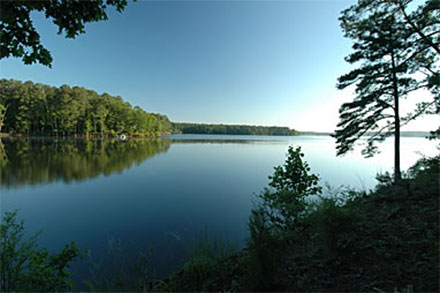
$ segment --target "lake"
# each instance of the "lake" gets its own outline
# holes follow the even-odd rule
[[[19,218],[24,219],[27,233],[43,230],[39,243],[50,250],[61,249],[67,242],[76,241],[79,247],[89,249],[99,274],[112,274],[114,268],[120,268],[132,262],[141,251],[151,251],[148,263],[158,277],[180,267],[186,258],[188,249],[195,238],[214,237],[219,241],[232,242],[238,249],[244,246],[248,237],[247,224],[254,196],[266,186],[274,166],[283,164],[288,145],[300,145],[314,173],[319,174],[323,186],[326,182],[334,187],[345,185],[366,190],[373,188],[375,184],[375,175],[379,172],[392,171],[393,157],[393,143],[391,138],[379,145],[380,154],[370,159],[363,158],[358,150],[343,157],[336,157],[334,139],[327,136],[307,136],[285,137],[201,135],[176,135],[157,139],[129,139],[123,142],[109,139],[2,138],[3,165],[0,172],[1,212],[18,210]],[[435,142],[420,138],[401,138],[402,169],[406,169],[421,158],[421,154],[434,155],[438,152]],[[86,258],[73,266],[75,279],[89,279],[90,260]]]

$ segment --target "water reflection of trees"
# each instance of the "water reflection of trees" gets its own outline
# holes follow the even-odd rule
[[[0,159],[0,184],[2,188],[11,188],[26,184],[40,184],[58,181],[70,183],[96,177],[102,174],[109,175],[116,172],[120,173],[124,170],[141,163],[147,159],[159,153],[168,151],[171,141],[164,139],[130,139],[124,142],[114,139],[95,140],[77,139],[64,140],[60,139],[34,138],[8,138],[2,140],[2,148],[3,154]]]
[[[197,139],[199,138],[168,138],[172,143],[173,144],[268,144],[272,145],[278,143],[280,143],[285,144],[287,140],[285,139],[278,139],[280,140],[272,139],[273,140],[265,139],[219,139],[203,138]]]

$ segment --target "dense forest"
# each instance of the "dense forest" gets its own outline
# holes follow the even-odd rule
[[[298,131],[287,127],[213,124],[179,123],[172,123],[166,115],[148,113],[138,106],[133,107],[130,103],[126,102],[120,97],[113,97],[106,93],[100,95],[94,91],[81,87],[64,85],[58,88],[29,81],[23,82],[14,80],[0,79],[0,132],[14,134],[39,135],[52,135],[69,136],[74,135],[97,136],[109,136],[123,133],[134,136],[157,136],[174,132],[187,134],[268,135],[299,135]]]
[[[140,136],[155,136],[170,133],[172,125],[167,116],[153,113],[148,113],[138,106],[133,107],[130,103],[126,102],[120,97],[113,97],[106,93],[100,95],[94,91],[80,87],[64,85],[58,88],[29,81],[25,82],[3,79],[0,82],[0,132],[16,134],[49,135],[115,135],[121,133]]]
[[[184,123],[173,123],[173,127],[175,130],[184,134],[217,134],[240,135],[277,135],[286,136],[299,135],[299,132],[293,129],[289,129],[288,127],[279,127],[273,126],[269,127],[263,126],[239,125],[210,124]]]

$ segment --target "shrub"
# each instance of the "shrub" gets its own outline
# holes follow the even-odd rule
[[[353,241],[358,230],[359,217],[355,211],[343,205],[342,206],[338,205],[338,199],[334,197],[332,198],[322,198],[314,212],[310,214],[307,220],[310,225],[315,242],[313,243],[325,252],[326,256],[333,257],[339,254],[343,255],[348,254],[350,249],[352,249]]]
[[[0,292],[23,291],[61,291],[70,290],[74,287],[68,269],[71,262],[80,256],[81,252],[74,242],[65,246],[58,254],[49,254],[46,249],[37,249],[37,238],[40,232],[26,240],[24,238],[24,227],[23,220],[17,223],[16,216],[16,212],[6,212],[0,226]]]
[[[310,168],[307,162],[303,161],[304,154],[301,151],[301,147],[294,148],[289,146],[286,160],[283,166],[275,166],[273,176],[269,176],[270,181],[268,185],[272,188],[265,188],[263,192],[259,195],[261,207],[259,207],[260,211],[265,213],[268,220],[273,227],[281,230],[285,230],[294,228],[304,213],[308,204],[306,198],[312,196],[321,194],[322,188],[318,186],[319,178],[316,174],[310,174]]]
[[[310,173],[310,168],[307,162],[302,161],[305,154],[301,153],[301,147],[295,147],[290,146],[287,153],[287,157],[284,165],[275,167],[273,176],[269,176],[269,188],[265,188],[263,192],[258,196],[260,200],[257,207],[252,210],[249,222],[250,237],[249,244],[249,265],[251,269],[248,273],[248,283],[251,290],[274,290],[275,277],[278,273],[277,271],[280,260],[278,251],[281,251],[285,241],[295,230],[301,227],[301,221],[308,213],[308,208],[310,201],[306,201],[308,197],[318,195],[322,192],[322,188],[318,186],[319,176]]]

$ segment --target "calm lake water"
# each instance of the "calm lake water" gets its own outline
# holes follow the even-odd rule
[[[195,238],[202,238],[207,230],[211,237],[234,243],[239,248],[244,246],[248,237],[247,224],[254,194],[258,193],[266,186],[274,166],[283,164],[288,145],[300,145],[313,172],[320,174],[322,185],[326,182],[333,186],[348,185],[360,189],[374,188],[376,172],[392,171],[393,157],[393,146],[391,138],[379,146],[382,153],[372,158],[366,159],[361,156],[358,150],[343,157],[335,157],[335,147],[333,138],[322,136],[274,137],[252,136],[237,136],[179,135],[158,139],[132,139],[122,142],[116,140],[52,139],[4,138],[1,153],[6,156],[0,171],[1,213],[17,210],[19,217],[25,220],[26,231],[30,233],[43,230],[40,243],[51,250],[59,250],[66,242],[75,241],[82,248],[90,248],[94,262],[100,265],[101,271],[124,266],[136,258],[139,252],[151,249],[150,264],[159,275],[180,267],[185,260],[187,248]],[[438,153],[436,143],[422,138],[402,138],[402,168],[406,169],[424,154],[431,155]],[[84,259],[74,265],[75,279],[89,278],[90,260]]]

